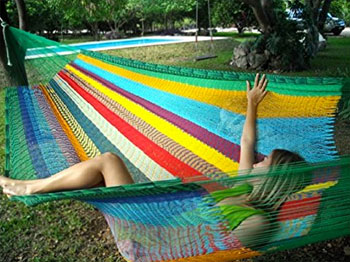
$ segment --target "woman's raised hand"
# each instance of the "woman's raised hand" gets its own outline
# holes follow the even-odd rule
[[[258,72],[256,75],[253,89],[252,89],[249,81],[248,80],[246,81],[247,87],[247,95],[248,103],[252,104],[256,106],[263,100],[267,93],[266,87],[268,82],[268,81],[266,78],[265,74],[262,76],[260,80],[259,81],[260,76]]]

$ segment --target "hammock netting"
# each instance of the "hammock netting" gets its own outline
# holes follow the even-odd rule
[[[307,244],[350,234],[350,157],[338,157],[334,141],[334,119],[340,99],[349,93],[349,80],[341,78],[312,78],[269,75],[269,93],[258,109],[258,129],[257,158],[262,158],[278,147],[296,152],[307,160],[308,164],[292,165],[288,171],[277,169],[272,172],[246,175],[237,173],[240,147],[240,138],[245,118],[246,103],[245,80],[254,80],[253,74],[186,68],[153,64],[79,50],[9,27],[6,37],[15,74],[26,86],[8,87],[6,95],[6,175],[18,179],[31,179],[48,177],[70,166],[105,152],[113,152],[124,160],[136,184],[107,188],[99,188],[12,197],[31,206],[47,201],[70,198],[88,202],[103,213],[111,229],[120,251],[127,261],[228,261],[296,247]],[[269,213],[271,227],[246,246],[237,237],[236,231],[229,229],[228,217],[223,214],[212,194],[228,190],[257,177],[262,180],[275,177],[280,179],[299,173],[312,175],[311,182],[300,185],[300,190],[291,194],[278,210]]]

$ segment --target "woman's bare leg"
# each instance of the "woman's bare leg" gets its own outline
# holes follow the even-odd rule
[[[3,193],[11,195],[21,195],[39,193],[43,193],[59,191],[89,188],[102,184],[108,187],[134,183],[134,182],[123,161],[117,156],[111,153],[106,153],[92,159],[79,163],[64,170],[50,177],[42,179],[30,180],[23,181],[6,178],[0,178],[0,184],[3,188]]]

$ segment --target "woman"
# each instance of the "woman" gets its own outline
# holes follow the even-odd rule
[[[287,166],[292,163],[304,161],[302,157],[295,153],[281,149],[275,149],[266,157],[261,161],[256,163],[255,159],[256,131],[256,119],[258,106],[267,94],[266,86],[268,82],[264,74],[260,80],[257,73],[255,80],[253,90],[247,80],[247,109],[246,118],[241,138],[241,145],[239,170],[248,170],[250,174],[259,173],[266,173],[260,177],[255,175],[254,179],[246,180],[250,183],[241,184],[233,188],[217,191],[210,194],[216,201],[228,223],[229,227],[244,246],[249,247],[254,247],[262,245],[268,241],[269,232],[272,234],[275,230],[272,222],[276,213],[280,206],[286,199],[289,195],[301,189],[307,183],[309,178],[304,174],[287,174],[288,171]],[[276,168],[286,168],[284,172],[283,176],[268,176],[268,173]],[[240,171],[244,174],[248,173]]]
[[[89,160],[79,163],[60,172],[48,178],[24,181],[12,179],[0,176],[0,185],[3,189],[3,192],[8,195],[24,195],[85,188],[89,188],[99,186],[104,186],[108,187],[134,183],[132,177],[121,159],[117,156],[111,153],[106,153]],[[259,74],[257,74],[255,80],[254,86],[251,90],[250,84],[247,80],[247,99],[248,103],[246,120],[244,126],[241,141],[241,156],[239,170],[259,168],[263,167],[267,168],[274,165],[280,165],[303,160],[300,156],[285,150],[275,150],[261,162],[255,164],[254,152],[256,137],[256,116],[259,103],[263,100],[267,93],[266,87],[267,81],[265,74],[259,81]],[[252,192],[251,196],[257,197],[259,192],[258,185]]]
[[[275,212],[290,194],[300,189],[299,185],[304,184],[305,179],[302,175],[294,175],[288,176],[272,177],[264,176],[261,180],[256,179],[229,189],[212,192],[211,196],[216,200],[218,206],[229,223],[229,227],[244,246],[254,247],[261,244],[266,243],[266,232],[273,232],[272,221]],[[0,176],[0,185],[3,189],[3,193],[9,196],[16,195],[24,195],[95,187],[100,186],[108,187],[135,183],[122,160],[117,156],[111,153],[106,153],[92,159],[79,163],[60,172],[48,178],[24,181],[12,179]],[[256,139],[256,122],[257,108],[266,95],[267,80],[265,74],[261,79],[257,73],[253,89],[247,80],[247,112],[242,134],[239,170],[250,170],[250,173],[261,172],[264,168],[268,170],[295,162],[304,161],[299,155],[285,150],[276,149],[261,162],[255,163],[254,154]]]

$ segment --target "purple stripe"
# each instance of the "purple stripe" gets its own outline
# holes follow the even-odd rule
[[[163,118],[200,140],[220,152],[224,155],[237,162],[239,162],[240,154],[240,146],[233,143],[221,137],[216,135],[186,119],[185,119],[150,102],[138,96],[132,94],[115,85],[95,74],[90,72],[76,64],[72,63],[71,65],[75,68],[98,81],[107,87],[124,96],[138,104],[142,105],[145,108]]]

